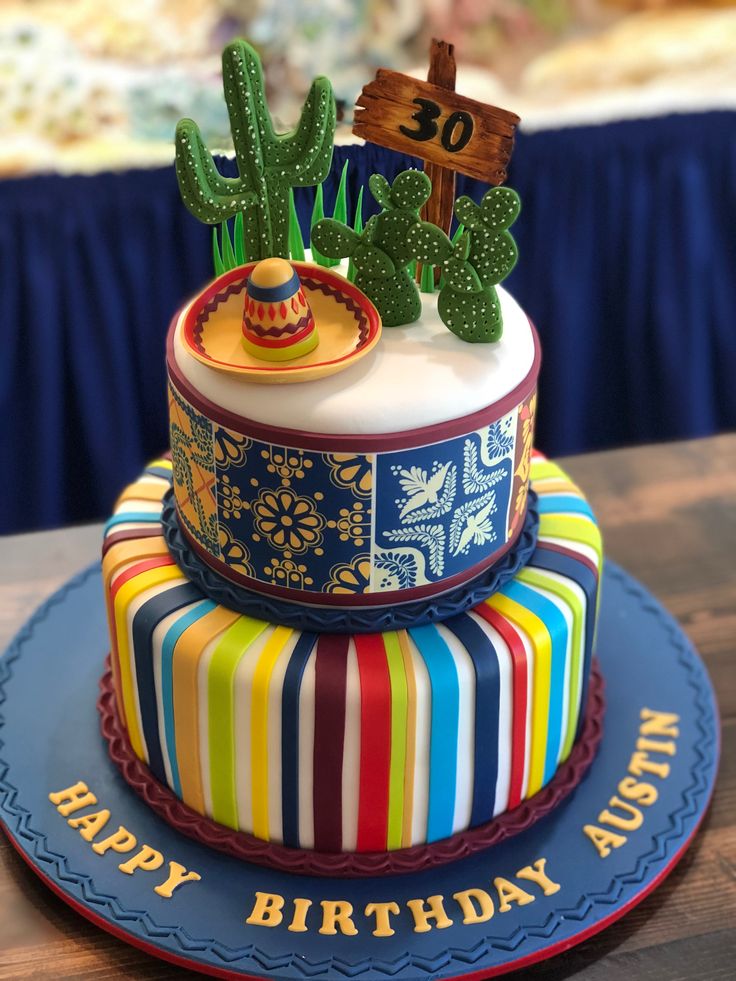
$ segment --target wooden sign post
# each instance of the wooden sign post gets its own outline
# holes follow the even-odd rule
[[[422,212],[422,218],[433,223],[444,230],[449,236],[450,232],[455,194],[455,170],[427,159],[424,168],[432,183],[432,193]],[[454,45],[433,38],[431,43],[429,67],[427,81],[448,91],[454,92],[456,79],[456,64],[454,56]]]
[[[374,80],[364,87],[356,103],[353,130],[356,136],[401,152],[421,157],[433,183],[433,192],[427,207],[427,217],[449,232],[454,196],[454,173],[459,172],[493,185],[500,185],[506,178],[518,116],[514,113],[461,96],[455,92],[455,63],[452,45],[433,39],[428,82],[387,69],[379,69]]]

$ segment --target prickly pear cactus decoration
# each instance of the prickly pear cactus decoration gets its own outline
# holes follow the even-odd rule
[[[421,262],[441,266],[443,283],[438,298],[438,312],[444,324],[462,340],[471,343],[486,343],[499,340],[502,333],[502,321],[500,305],[495,289],[483,284],[478,274],[469,261],[471,245],[471,233],[465,231],[454,244],[441,229],[429,222],[421,222],[409,231],[409,240],[417,259]]]
[[[289,258],[289,187],[318,184],[325,179],[331,164],[335,123],[335,103],[330,82],[324,77],[315,78],[303,107],[298,127],[287,135],[275,133],[265,96],[265,85],[260,61],[254,49],[246,41],[238,40],[227,45],[222,55],[223,83],[239,174],[238,178],[227,178],[220,174],[195,122],[189,119],[180,120],[176,132],[176,170],[183,201],[193,215],[204,223],[217,224],[240,212],[244,214],[244,251],[246,262],[271,257]]]
[[[431,184],[425,173],[417,170],[407,170],[396,177],[392,185],[381,175],[375,174],[369,179],[369,189],[383,210],[368,222],[362,233],[358,233],[343,223],[328,219],[318,222],[312,230],[312,240],[321,254],[333,257],[350,257],[355,271],[355,283],[376,305],[386,328],[415,322],[421,314],[421,299],[415,282],[409,271],[413,256],[408,237],[410,229],[419,223],[419,210],[430,196]]]
[[[519,254],[516,244],[508,229],[520,214],[521,204],[519,196],[513,189],[506,187],[493,187],[484,194],[479,205],[465,195],[456,200],[454,210],[458,219],[471,233],[469,260],[484,285],[494,286],[501,282],[514,268]]]

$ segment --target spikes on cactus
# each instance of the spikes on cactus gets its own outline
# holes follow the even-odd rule
[[[288,236],[289,224],[288,193],[289,187],[319,184],[326,176],[330,167],[335,124],[335,102],[329,81],[321,76],[315,79],[303,107],[299,125],[290,134],[275,133],[266,101],[262,68],[256,51],[242,39],[225,46],[222,57],[224,93],[229,114],[239,176],[227,179],[220,174],[196,124],[190,119],[181,120],[176,131],[176,172],[184,203],[196,218],[210,224],[221,223],[239,212],[244,212],[244,258],[248,261],[274,256],[288,258]]]

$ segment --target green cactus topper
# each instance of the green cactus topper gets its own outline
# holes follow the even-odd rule
[[[466,231],[453,243],[441,229],[429,222],[420,222],[409,231],[409,242],[419,262],[442,266],[443,283],[438,296],[438,312],[445,325],[462,340],[471,343],[486,343],[499,340],[502,333],[502,319],[500,305],[495,289],[483,283],[469,260],[471,248],[471,233]]]
[[[264,80],[260,61],[254,49],[244,40],[236,40],[225,47],[222,55],[223,85],[234,144],[239,177],[227,178],[220,174],[195,122],[189,119],[180,120],[176,132],[176,172],[183,201],[193,215],[205,223],[216,224],[242,211],[244,215],[244,254],[246,262],[274,256],[289,258],[289,187],[318,184],[325,179],[331,164],[336,114],[331,84],[324,76],[315,78],[303,107],[298,127],[288,134],[276,134],[266,102]]]
[[[414,322],[421,315],[421,301],[417,286],[408,269],[413,257],[408,235],[411,228],[419,223],[419,210],[431,194],[431,182],[423,171],[407,170],[396,177],[392,185],[381,175],[375,174],[369,179],[369,189],[383,210],[377,215],[372,217],[361,233],[340,222],[327,218],[316,223],[312,230],[312,242],[323,255],[336,258],[350,257],[356,271],[355,283],[375,304],[386,328]]]
[[[492,187],[484,195],[479,205],[465,195],[456,200],[454,210],[458,219],[471,233],[469,261],[485,286],[496,286],[514,269],[518,256],[517,246],[508,229],[518,217],[521,207],[520,197],[513,189],[506,187]]]

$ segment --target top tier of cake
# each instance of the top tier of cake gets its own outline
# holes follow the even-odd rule
[[[232,337],[237,346],[247,266],[218,278],[176,315],[170,331],[167,360],[170,382],[171,438],[175,495],[180,526],[195,553],[223,577],[258,593],[302,603],[356,607],[414,601],[458,588],[491,568],[516,541],[524,522],[539,355],[537,334],[514,298],[499,288],[505,332],[498,344],[466,344],[449,332],[438,317],[436,295],[425,295],[421,320],[407,326],[383,330],[380,342],[359,361],[337,374],[289,386],[257,384],[206,363],[185,339]],[[320,267],[304,265],[302,279],[321,276]]]
[[[395,434],[445,424],[447,431],[463,432],[463,417],[482,413],[511,395],[535,373],[539,347],[526,314],[506,290],[497,288],[503,314],[504,335],[498,344],[466,344],[449,331],[437,315],[437,294],[423,294],[422,316],[417,322],[383,331],[379,344],[366,357],[337,374],[284,389],[277,385],[262,386],[223,372],[196,359],[182,341],[183,324],[188,311],[197,303],[196,297],[177,317],[173,338],[173,356],[176,367],[191,389],[220,409],[244,422],[311,434],[343,435],[349,437]],[[383,448],[386,440],[375,440],[375,449]],[[238,342],[239,330],[235,329],[233,335]]]

